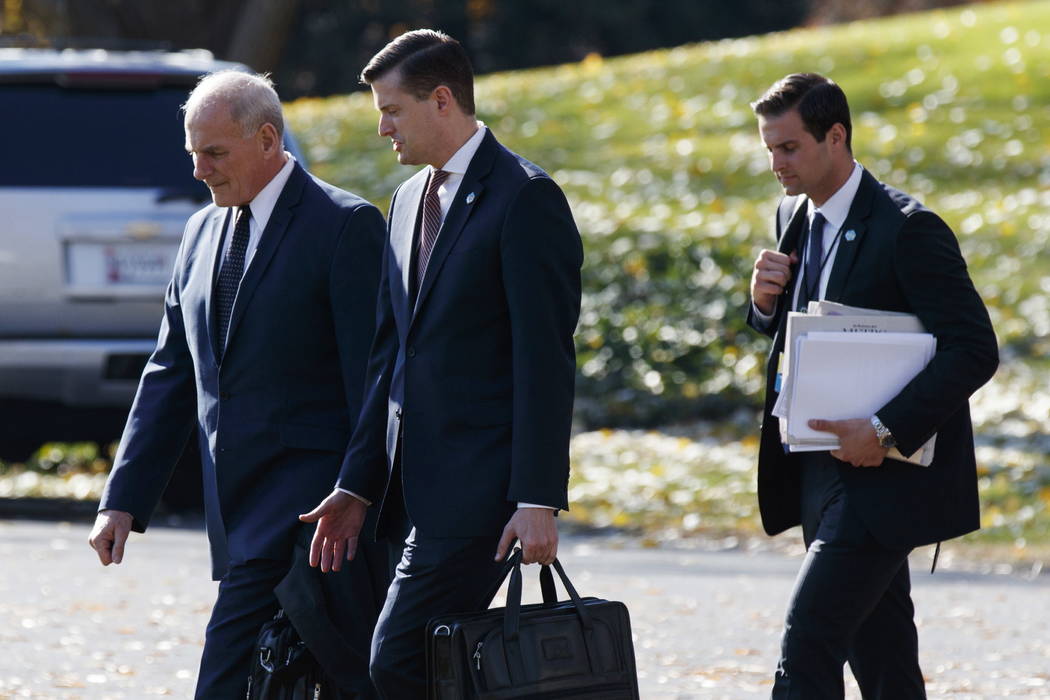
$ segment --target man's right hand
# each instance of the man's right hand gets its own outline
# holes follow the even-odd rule
[[[133,524],[133,517],[130,513],[117,510],[107,509],[99,512],[89,538],[89,544],[96,552],[103,565],[120,564],[123,557],[125,545]]]
[[[751,283],[751,293],[752,299],[757,309],[768,316],[774,312],[777,299],[785,290],[792,277],[792,266],[798,263],[799,259],[794,250],[789,255],[773,250],[763,249],[755,262]]]

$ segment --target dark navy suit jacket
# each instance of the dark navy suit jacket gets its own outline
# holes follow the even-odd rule
[[[259,558],[290,560],[299,526],[297,515],[309,511],[330,492],[360,409],[368,352],[373,334],[384,222],[377,209],[362,199],[313,178],[297,163],[280,195],[239,288],[231,318],[227,346],[220,365],[217,358],[212,288],[221,263],[220,252],[229,211],[210,205],[189,218],[169,287],[157,346],[144,371],[100,506],[132,513],[136,532],[144,530],[187,440],[195,425],[201,447],[207,527],[215,578],[221,578],[230,563]]]
[[[498,536],[519,501],[567,509],[568,451],[575,377],[574,332],[580,310],[582,243],[563,192],[541,169],[501,146],[489,131],[472,160],[445,219],[413,307],[409,290],[415,261],[413,249],[429,169],[422,170],[399,187],[392,200],[380,287],[377,333],[370,362],[367,399],[337,484],[380,505],[384,502],[400,433],[404,497],[409,517],[419,532],[432,537]]]
[[[856,468],[844,463],[838,468],[850,502],[877,540],[887,547],[908,548],[949,539],[980,527],[973,436],[967,399],[993,375],[998,363],[996,340],[985,306],[974,288],[953,232],[938,216],[907,195],[886,186],[865,171],[842,230],[855,232],[854,238],[841,238],[824,299],[854,306],[913,313],[937,339],[936,354],[927,367],[877,413],[897,440],[900,452],[910,456],[936,432],[935,459],[927,468],[887,458],[879,468]],[[778,355],[783,349],[788,304],[781,302],[771,327],[765,328],[750,314],[748,323],[775,338],[767,369],[766,402],[760,442],[758,486],[760,510],[765,530],[772,535],[800,523],[800,477],[797,453],[786,455],[780,443],[777,419],[771,415]],[[776,226],[780,252],[799,250],[807,206],[796,207],[797,197],[783,199]]]

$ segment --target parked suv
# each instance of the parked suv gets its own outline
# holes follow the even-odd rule
[[[180,107],[200,75],[220,69],[245,67],[215,60],[207,51],[179,52],[17,49],[0,49],[0,112],[5,135],[0,180],[0,459],[21,459],[44,440],[93,440],[104,443],[118,438],[142,369],[153,348],[162,312],[162,301],[186,218],[210,198],[206,187],[192,178],[192,163],[185,151]]]

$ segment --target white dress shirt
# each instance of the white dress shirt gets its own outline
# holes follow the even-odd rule
[[[488,130],[482,121],[478,121],[476,131],[440,169],[449,174],[438,190],[438,194],[441,210],[441,222],[442,224],[459,189],[465,174],[485,135]]]
[[[291,154],[284,152],[288,160],[278,172],[249,203],[251,214],[249,225],[249,237],[248,244],[245,254],[245,262],[242,274],[247,271],[257,249],[260,240],[278,199],[286,184],[294,167],[295,159]],[[222,253],[222,260],[224,260],[232,244],[233,233],[236,223],[237,211],[230,217],[224,237]]]
[[[447,179],[439,186],[438,194],[441,210],[441,223],[442,225],[459,190],[461,184],[470,164],[485,136],[487,128],[483,122],[477,121],[477,130],[452,156],[440,169],[448,173]],[[557,510],[557,508],[543,505],[519,502],[518,508],[543,508],[551,510]],[[370,505],[370,501],[351,491],[336,487],[340,490]],[[440,237],[441,227],[437,236]],[[429,169],[433,173],[433,166]]]
[[[838,234],[846,219],[860,185],[863,169],[861,165],[855,161],[853,171],[845,183],[820,207],[814,207],[811,200],[801,200],[799,207],[808,204],[807,221],[803,237],[806,238],[816,212],[820,212],[825,218],[823,234],[823,248],[827,260],[822,267],[818,295],[818,300],[824,299],[841,238]],[[795,282],[791,308],[797,310],[799,294],[804,282],[805,268],[804,261],[799,261],[796,273],[799,279]],[[765,314],[752,303],[753,310],[759,321],[768,327],[777,311],[776,306],[771,314]]]

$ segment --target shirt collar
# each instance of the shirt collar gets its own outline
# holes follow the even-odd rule
[[[440,169],[451,174],[465,174],[486,133],[487,129],[483,122],[478,121],[476,131],[456,152]]]
[[[287,160],[283,167],[277,173],[250,202],[250,206],[252,218],[260,231],[264,230],[280,195],[284,188],[290,176],[296,162],[294,157],[286,151]]]
[[[810,207],[809,219],[812,220],[814,211],[818,211],[823,215],[833,231],[841,228],[847,217],[854,198],[859,188],[863,170],[862,166],[855,161],[853,171],[845,183],[819,208]]]

